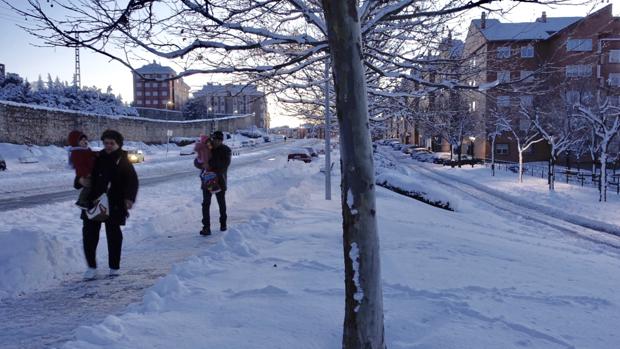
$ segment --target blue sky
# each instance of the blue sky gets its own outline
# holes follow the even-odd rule
[[[8,9],[4,4],[0,3],[0,63],[4,63],[8,72],[14,72],[34,82],[40,75],[45,79],[49,72],[54,78],[58,76],[61,80],[72,81],[74,68],[74,50],[69,48],[48,48],[35,46],[41,43],[17,26],[21,24],[27,24],[24,20]],[[100,87],[103,91],[110,85],[116,95],[120,93],[125,101],[133,100],[132,89],[132,79],[130,71],[119,63],[112,62],[100,55],[81,50],[81,76],[83,85]],[[519,5],[507,16],[501,20],[517,22],[533,20],[539,16],[544,9],[550,17],[571,16],[582,16],[591,10],[592,5],[566,6],[551,8],[538,5]],[[297,121],[278,115],[278,109],[272,101],[270,105],[273,125],[297,124]],[[195,89],[208,82],[217,82],[214,77],[202,76],[192,76],[185,81]],[[472,17],[478,17],[480,10],[462,18],[460,25],[466,27]],[[620,2],[614,9],[614,14],[618,14],[620,10]],[[16,4],[24,4],[24,0],[9,0]],[[59,10],[54,9],[54,14],[61,15]],[[598,2],[597,9],[605,5]]]

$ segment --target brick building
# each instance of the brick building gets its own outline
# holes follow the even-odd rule
[[[6,74],[5,69],[5,65],[1,63],[0,64],[0,81],[4,80]]]
[[[267,111],[267,101],[265,93],[258,90],[257,86],[253,85],[241,85],[227,84],[223,85],[211,84],[204,85],[202,89],[194,93],[194,98],[201,98],[209,113],[230,115],[239,114],[255,114],[256,126],[260,128],[269,128],[269,119]]]
[[[491,88],[481,93],[473,92],[465,93],[471,112],[477,117],[487,121],[493,113],[506,113],[515,124],[515,128],[525,132],[529,124],[520,113],[521,106],[534,106],[541,107],[561,101],[568,109],[572,103],[591,99],[595,96],[609,96],[613,103],[620,103],[620,18],[612,16],[612,4],[584,17],[547,17],[545,11],[535,22],[519,23],[503,23],[496,19],[490,19],[483,13],[480,19],[472,21],[465,42],[463,57],[467,59],[466,69],[474,72],[469,78],[469,84],[476,85],[511,83]],[[514,140],[504,135],[497,139],[494,151],[497,159],[515,161],[518,156]],[[534,145],[524,156],[525,161],[536,161],[549,159],[548,144],[541,142]],[[476,141],[476,158],[489,158],[491,151],[485,129],[479,129],[479,136]],[[558,113],[569,113],[560,109]]]
[[[181,110],[188,100],[190,87],[181,79],[162,81],[156,81],[159,79],[165,79],[174,77],[178,74],[172,68],[160,65],[154,62],[137,69],[137,73],[133,73],[134,101],[134,106],[141,108],[168,109]]]

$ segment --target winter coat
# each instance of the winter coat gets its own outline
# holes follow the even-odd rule
[[[208,166],[209,170],[216,173],[218,178],[218,183],[222,191],[227,190],[227,171],[229,166],[231,162],[231,158],[232,154],[231,150],[227,145],[221,144],[220,146],[211,150],[211,157],[208,162]],[[203,168],[196,158],[194,162],[195,167],[202,169]]]
[[[90,148],[79,147],[79,142],[84,134],[79,131],[71,131],[68,137],[68,142],[71,147],[69,150],[70,152],[70,162],[73,166],[76,171],[76,175],[79,177],[86,177],[90,176],[93,169],[96,155]]]
[[[124,225],[129,214],[124,200],[128,200],[135,202],[137,195],[139,184],[138,178],[134,168],[129,160],[125,151],[120,149],[108,155],[103,149],[99,154],[96,160],[92,175],[92,189],[88,200],[92,202],[98,198],[107,191],[110,208],[110,216],[105,222],[109,224]],[[82,219],[87,219],[83,212]],[[76,189],[80,184],[76,183]]]
[[[211,151],[206,143],[201,141],[196,143],[195,148],[196,155],[196,159],[198,163],[202,164],[205,169],[208,167],[208,163],[211,157]]]

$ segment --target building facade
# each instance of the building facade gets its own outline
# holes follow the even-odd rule
[[[474,86],[482,86],[482,91],[466,93],[466,100],[473,115],[487,121],[499,116],[511,120],[513,129],[518,133],[526,134],[531,126],[529,119],[524,116],[523,111],[548,108],[552,105],[557,108],[551,111],[569,121],[572,105],[577,102],[584,102],[597,98],[609,97],[611,102],[620,104],[620,18],[612,15],[612,4],[584,17],[547,17],[545,11],[535,22],[517,23],[503,23],[496,19],[490,19],[483,13],[480,19],[472,21],[467,36],[463,53],[465,69],[471,72],[468,83]],[[496,138],[495,149],[491,149],[488,137],[491,125],[487,124],[478,130],[479,135],[476,147],[476,158],[489,158],[492,151],[499,160],[515,161],[519,158],[514,135],[504,133]],[[549,145],[545,142],[538,142],[524,153],[524,161],[541,161],[549,158]]]
[[[183,106],[188,102],[190,87],[181,79],[161,81],[161,80],[174,78],[177,74],[172,68],[160,65],[155,62],[142,67],[136,70],[133,75],[134,101],[134,107],[145,108],[176,110],[182,110]]]
[[[214,115],[255,114],[256,127],[263,128],[269,128],[269,118],[267,110],[267,101],[265,93],[258,90],[257,86],[253,85],[246,85],[224,84],[225,85],[211,84],[204,85],[202,89],[194,93],[194,98],[198,98],[202,100],[208,112]]]
[[[1,63],[0,64],[0,81],[4,80],[5,78],[6,73],[5,70],[5,65]]]

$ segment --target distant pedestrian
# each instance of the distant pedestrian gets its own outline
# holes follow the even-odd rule
[[[123,238],[121,228],[125,223],[134,204],[136,199],[139,185],[138,178],[132,164],[128,161],[127,153],[122,149],[123,143],[123,137],[119,132],[112,130],[106,130],[101,137],[104,147],[97,156],[92,174],[92,189],[88,199],[91,204],[105,193],[108,199],[108,210],[106,218],[98,219],[90,219],[84,210],[82,214],[83,226],[83,246],[88,268],[84,276],[85,279],[95,279],[97,274],[96,251],[99,239],[99,235],[102,223],[104,223],[107,237],[109,276],[119,276],[122,244]],[[75,185],[78,189],[82,186],[76,178]]]
[[[223,143],[224,137],[222,131],[216,131],[211,138],[211,152],[209,160],[205,163],[200,163],[197,158],[194,162],[195,166],[203,171],[207,168],[216,174],[217,181],[220,191],[215,194],[219,209],[220,217],[220,231],[227,231],[227,210],[225,198],[225,194],[227,189],[227,174],[228,168],[231,162],[231,149]],[[210,208],[213,194],[207,186],[201,185],[203,194],[202,212],[203,216],[202,222],[203,227],[199,234],[206,236],[211,235],[210,222]]]
[[[89,202],[88,199],[91,189],[91,176],[94,166],[96,155],[89,147],[87,136],[80,131],[74,130],[68,134],[68,142],[70,146],[69,150],[70,154],[69,158],[71,164],[75,170],[77,180],[78,180],[83,188],[81,189],[78,200],[75,204],[82,209],[88,209]]]

